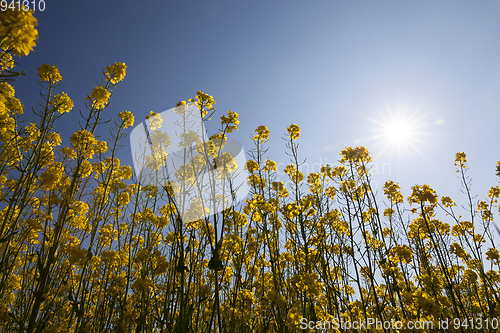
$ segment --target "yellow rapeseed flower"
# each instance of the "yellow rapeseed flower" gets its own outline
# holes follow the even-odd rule
[[[51,165],[40,175],[39,179],[41,187],[47,190],[57,189],[60,185],[61,180],[63,176],[64,170],[61,162],[56,162]]]
[[[62,92],[62,94],[59,94],[55,95],[50,104],[55,106],[58,110],[60,114],[67,113],[71,111],[74,105],[73,101],[70,99],[66,93]]]
[[[101,253],[101,258],[104,263],[109,266],[118,266],[118,265],[120,262],[120,255],[115,251],[111,251],[105,251]]]
[[[467,168],[466,165],[467,162],[466,155],[464,152],[458,152],[457,154],[456,152],[455,162],[455,166],[458,167],[466,169]],[[458,170],[457,171],[458,173]]]
[[[4,96],[6,98],[14,98],[15,92],[14,88],[8,83],[4,82],[0,83],[0,94]]]
[[[213,96],[207,94],[202,91],[198,91],[196,96],[198,108],[201,110],[203,109],[202,115],[203,117],[207,115],[208,111],[214,111],[213,106],[215,103]]]
[[[125,129],[134,125],[134,119],[135,121],[133,114],[129,111],[124,111],[118,114],[118,116],[122,119],[124,126]]]
[[[50,145],[53,147],[60,146],[62,142],[62,140],[58,132],[51,132],[47,134],[47,140],[50,141]]]
[[[263,171],[277,171],[277,166],[276,162],[269,159],[265,161],[267,162],[266,163],[263,169]]]
[[[398,245],[394,246],[389,252],[389,259],[394,262],[408,263],[411,262],[411,261],[413,257],[413,253],[409,246],[405,244],[401,245],[403,246]]]
[[[384,185],[384,193],[387,197],[389,199],[394,203],[403,203],[404,199],[402,194],[399,192],[400,188],[399,184],[393,181],[386,181]]]
[[[357,163],[362,162],[371,162],[372,159],[368,150],[368,149],[362,146],[358,146],[360,147],[347,147],[343,150],[341,151],[340,155],[342,155],[341,163],[349,162],[353,162]]]
[[[98,149],[96,143],[101,143],[103,142],[96,141],[93,134],[86,130],[79,130],[72,134],[70,138],[70,142],[75,150],[81,150],[90,160],[95,152],[94,148]],[[96,145],[96,147],[93,146]]]
[[[251,159],[247,160],[245,168],[251,173],[260,169],[258,163],[255,161]]]
[[[287,128],[288,134],[289,132],[289,137],[294,140],[296,140],[300,138],[300,127],[296,124],[292,124]]]
[[[38,38],[38,32],[35,27],[37,26],[37,19],[33,16],[33,12],[25,10],[26,8],[23,6],[22,10],[2,10],[0,18],[0,47],[4,50],[12,49],[14,55],[21,56],[26,56],[36,46],[36,41]]]
[[[98,86],[93,89],[91,94],[86,99],[91,103],[90,105],[95,108],[99,110],[103,109],[106,105],[107,104],[111,94],[108,90],[101,86]]]
[[[450,197],[444,196],[441,199],[442,205],[447,208],[450,207],[456,206],[456,205],[453,200]]]
[[[163,121],[160,114],[150,111],[150,114],[145,118],[148,120],[149,124],[149,129],[152,131],[154,131],[162,127],[162,125],[161,125]]]
[[[116,63],[106,67],[105,70],[105,75],[108,80],[110,80],[111,83],[116,84],[124,79],[124,78],[126,74],[126,70],[127,66],[123,63],[116,62]]]
[[[11,54],[6,52],[5,52],[1,55],[0,56],[0,71],[3,71],[8,70],[14,67],[14,61]]]
[[[258,141],[259,140],[263,143],[269,139],[269,136],[270,132],[265,125],[261,125],[254,131],[258,134],[253,137],[254,141]]]
[[[432,204],[437,202],[438,201],[438,197],[436,193],[428,184],[425,184],[422,186],[417,185],[412,187],[412,192],[411,196],[408,197],[409,203],[421,203],[427,201]]]
[[[238,113],[229,110],[227,116],[221,116],[221,124],[223,125],[227,125],[226,130],[226,132],[230,133],[234,132],[233,131],[238,129],[237,124],[239,124],[239,122],[238,117],[239,117]]]
[[[45,64],[44,64],[37,67],[38,71],[38,76],[41,82],[45,82],[56,83],[62,80],[62,76],[61,76],[57,67],[53,65]]]

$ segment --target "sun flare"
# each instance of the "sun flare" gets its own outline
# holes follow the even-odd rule
[[[385,130],[385,134],[387,138],[395,143],[402,142],[406,141],[411,139],[412,133],[412,129],[411,124],[405,121],[398,121],[387,124]]]
[[[425,134],[423,130],[425,126],[422,118],[426,117],[417,110],[413,112],[408,112],[408,110],[398,108],[393,110],[387,109],[386,114],[381,114],[375,119],[371,119],[376,126],[374,129],[376,133],[375,138],[382,146],[381,153],[387,152],[400,158],[404,155],[414,155],[414,153],[422,154],[419,148],[420,144],[425,143],[422,139]]]

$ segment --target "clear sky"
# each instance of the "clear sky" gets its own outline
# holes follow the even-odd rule
[[[466,151],[473,180],[473,193],[484,199],[489,187],[497,185],[500,179],[495,176],[496,161],[500,159],[500,60],[500,1],[346,1],[46,1],[45,11],[35,13],[39,23],[39,44],[30,56],[19,59],[20,67],[29,74],[14,84],[28,115],[38,96],[36,66],[46,63],[59,67],[64,83],[62,89],[75,101],[75,110],[60,119],[57,128],[66,140],[78,125],[78,109],[84,109],[85,96],[90,93],[105,66],[117,61],[126,63],[128,72],[125,79],[116,90],[105,113],[111,118],[121,111],[132,111],[139,123],[150,111],[161,112],[171,108],[179,101],[194,97],[198,89],[214,96],[218,112],[207,126],[210,135],[218,129],[218,118],[230,109],[240,114],[240,129],[232,138],[240,141],[246,149],[252,148],[251,136],[259,125],[267,125],[271,132],[269,156],[279,163],[288,163],[282,136],[291,122],[301,126],[300,155],[308,161],[304,169],[319,171],[319,163],[335,164],[344,146],[364,145],[372,153],[377,173],[373,178],[379,188],[388,178],[399,182],[406,198],[412,185],[427,183],[441,195],[451,195],[456,201],[465,203],[465,197],[458,198],[460,184],[453,164],[455,152]],[[396,131],[395,140],[388,140],[387,133],[391,119],[403,119]],[[131,164],[130,144],[126,141],[120,157],[124,163]],[[101,132],[105,138],[109,133],[104,127]]]

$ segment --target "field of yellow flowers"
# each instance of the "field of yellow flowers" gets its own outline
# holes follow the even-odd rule
[[[340,323],[365,323],[376,321],[381,325],[350,327],[355,331],[384,332],[438,331],[455,332],[497,331],[500,314],[500,254],[494,241],[494,213],[499,207],[500,186],[492,187],[484,200],[476,202],[471,198],[465,153],[456,153],[455,165],[468,199],[468,207],[459,208],[450,197],[441,197],[427,185],[413,187],[411,197],[404,198],[397,183],[388,180],[384,186],[385,202],[379,202],[370,185],[370,155],[365,147],[347,148],[341,152],[340,167],[323,166],[319,173],[302,174],[298,148],[300,129],[295,123],[287,128],[286,147],[293,161],[284,170],[293,185],[287,188],[277,179],[277,163],[264,157],[270,132],[264,125],[256,129],[251,157],[246,164],[250,193],[244,204],[187,224],[180,219],[171,186],[140,186],[130,166],[121,165],[116,152],[126,138],[126,129],[134,125],[134,116],[128,111],[120,112],[111,124],[112,141],[99,141],[94,135],[96,128],[110,117],[105,111],[113,89],[126,77],[126,65],[118,62],[105,68],[101,83],[88,94],[81,124],[64,147],[54,124],[73,108],[72,99],[60,89],[61,75],[57,67],[42,63],[38,69],[39,82],[43,88],[39,109],[29,116],[30,122],[19,126],[23,106],[8,81],[17,77],[12,56],[27,56],[37,43],[36,19],[27,11],[1,12],[0,24],[0,332],[257,332],[348,331]],[[213,97],[200,91],[192,100],[205,118],[215,112]],[[221,117],[221,131],[214,136],[220,139],[238,128],[238,114],[231,111]],[[409,329],[409,323],[433,323],[422,329]],[[383,325],[388,322],[397,323],[396,328]],[[500,161],[496,172],[500,177]]]

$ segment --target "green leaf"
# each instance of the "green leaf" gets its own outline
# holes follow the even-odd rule
[[[220,259],[220,252],[222,245],[222,243],[223,239],[221,238],[217,244],[214,250],[213,255],[208,264],[208,268],[212,270],[219,271],[223,269],[223,265],[221,260]]]
[[[221,260],[219,258],[218,260],[218,255],[214,255],[210,260],[208,264],[208,268],[212,270],[219,271],[223,269],[223,265]]]

